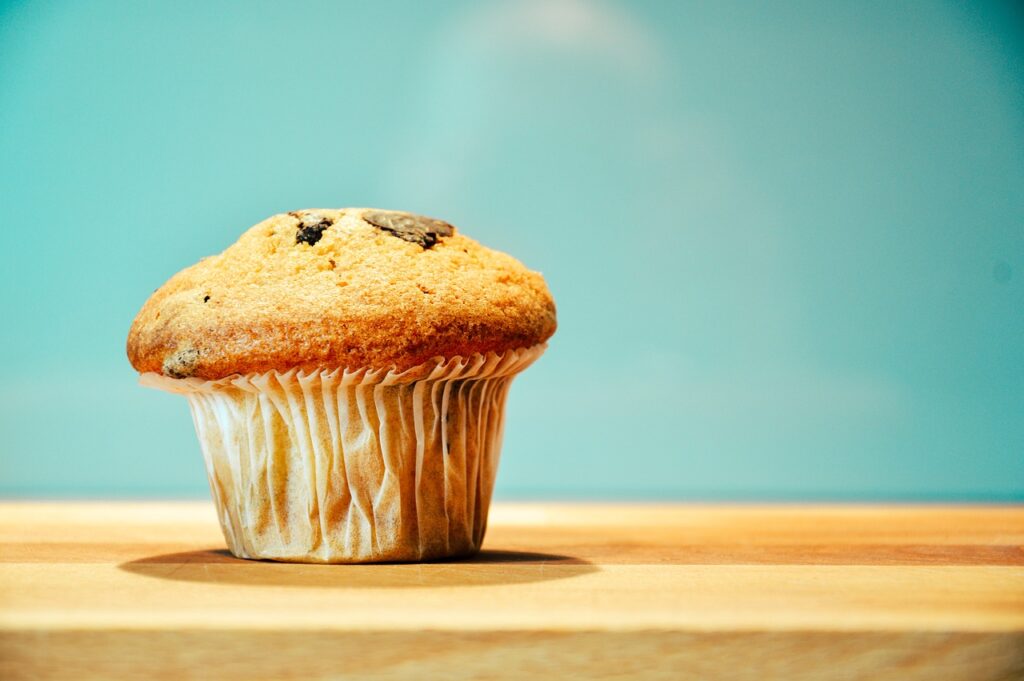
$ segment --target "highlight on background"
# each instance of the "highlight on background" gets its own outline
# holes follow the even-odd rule
[[[128,324],[147,295],[176,271],[231,244],[244,229],[273,213],[308,207],[381,206],[436,216],[543,272],[558,303],[559,330],[544,358],[513,385],[496,495],[500,498],[1022,500],[1024,485],[1024,12],[1012,3],[683,3],[538,0],[518,2],[245,3],[11,2],[0,4],[0,255],[4,331],[0,336],[0,495],[43,497],[207,497],[206,478],[186,407],[174,397],[141,388],[123,353]]]

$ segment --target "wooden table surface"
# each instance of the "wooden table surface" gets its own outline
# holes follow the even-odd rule
[[[409,565],[319,566],[241,561],[228,556],[210,503],[26,503],[0,502],[0,678],[348,679],[436,678],[453,679],[545,678],[912,679],[1024,679],[1024,508],[987,506],[772,506],[504,504],[494,506],[484,554],[469,561]]]

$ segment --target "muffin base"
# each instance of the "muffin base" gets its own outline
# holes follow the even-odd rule
[[[482,544],[502,440],[504,405],[511,379],[543,353],[543,344],[531,348],[446,360],[440,358],[402,372],[369,369],[271,372],[207,381],[193,378],[174,379],[151,373],[141,375],[141,384],[185,395],[190,404],[221,526],[230,551],[240,558],[322,563],[417,561],[474,554]]]

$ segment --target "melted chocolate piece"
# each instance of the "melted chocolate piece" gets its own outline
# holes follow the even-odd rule
[[[453,226],[443,221],[423,216],[408,213],[393,211],[371,211],[363,214],[362,219],[372,225],[391,235],[419,245],[424,249],[428,249],[435,245],[440,237],[450,236],[454,234]]]
[[[322,237],[324,231],[333,224],[332,220],[313,214],[302,214],[293,212],[289,214],[298,219],[300,223],[296,235],[296,244],[301,243],[306,243],[312,246],[318,242]]]

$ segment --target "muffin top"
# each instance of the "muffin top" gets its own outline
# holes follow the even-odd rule
[[[556,329],[555,305],[542,277],[509,256],[486,248],[442,221],[397,211],[353,208],[303,210],[274,216],[252,227],[222,254],[206,258],[174,275],[149,298],[130,327],[127,354],[135,369],[177,378],[217,379],[232,375],[291,369],[389,368],[401,371],[436,357],[446,358],[529,347],[546,341]]]

